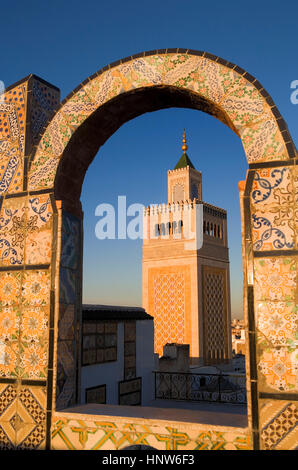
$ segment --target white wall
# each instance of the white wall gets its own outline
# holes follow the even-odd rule
[[[118,327],[117,332],[118,336],[117,341],[117,361],[109,362],[102,364],[98,364],[81,367],[81,404],[85,404],[85,389],[106,384],[106,390],[107,404],[118,405],[118,382],[124,380],[124,323],[118,323]],[[154,359],[154,325],[152,320],[138,320],[136,323],[136,377],[142,377],[142,404],[145,405],[149,402],[154,399],[154,377],[153,370],[155,370]]]
[[[137,377],[142,376],[142,405],[147,406],[150,401],[154,399],[155,394],[154,385],[154,376],[153,371],[155,370],[154,351],[154,324],[152,320],[139,320],[136,324],[136,336],[137,340],[136,349],[136,373]]]
[[[117,361],[109,362],[102,364],[98,364],[87,366],[83,366],[81,370],[81,404],[85,404],[85,389],[101,385],[106,383],[106,390],[107,404],[111,404],[118,405],[118,382],[123,380],[124,354],[124,323],[118,323],[117,336]]]

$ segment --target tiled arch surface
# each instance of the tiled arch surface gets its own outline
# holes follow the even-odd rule
[[[241,190],[245,291],[245,315],[249,347],[247,352],[248,362],[249,429],[244,432],[245,436],[252,435],[253,446],[268,449],[293,447],[293,420],[297,407],[297,201],[298,176],[296,162],[296,150],[284,121],[268,93],[255,78],[236,65],[205,52],[182,49],[169,49],[141,53],[109,65],[86,80],[59,105],[59,90],[33,74],[8,88],[0,105],[0,187],[1,199],[0,232],[0,444],[3,448],[17,447],[42,448],[51,446],[50,434],[57,435],[55,410],[74,404],[77,375],[77,326],[81,297],[81,219],[70,213],[53,196],[56,171],[71,138],[79,127],[98,109],[110,100],[132,90],[163,85],[182,89],[208,100],[225,118],[225,122],[240,136],[250,167],[245,184]],[[113,422],[114,430],[120,429],[116,416]]]
[[[258,81],[239,67],[207,53],[181,50],[177,52],[169,50],[149,52],[137,55],[112,64],[87,79],[62,102],[60,108],[43,133],[34,155],[29,174],[29,189],[33,190],[53,186],[57,166],[66,146],[76,129],[96,110],[110,100],[122,94],[138,88],[166,85],[180,88],[201,96],[222,110],[231,126],[240,137],[249,163],[287,160],[295,155],[295,149],[285,123],[270,96]]]

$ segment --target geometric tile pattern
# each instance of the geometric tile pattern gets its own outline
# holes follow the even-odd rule
[[[263,401],[261,408],[261,419],[262,423],[261,436],[261,441],[263,450],[293,450],[298,448],[298,429],[297,425],[298,421],[298,406],[297,402],[271,401]]]
[[[163,346],[167,343],[183,343],[185,340],[185,282],[183,273],[170,273],[168,274],[158,274],[154,276],[153,285],[154,306],[152,312],[153,312],[155,327],[155,352],[161,355],[163,354]]]
[[[221,269],[204,266],[203,292],[204,298],[204,356],[208,362],[222,361],[225,357],[225,353],[227,348],[226,341],[227,335],[226,312],[226,298],[225,275],[225,270]]]
[[[84,415],[84,420],[66,413],[56,413],[52,429],[51,449],[56,450],[113,450],[124,449],[129,446],[134,445],[150,446],[156,449],[163,450],[251,450],[251,441],[248,429],[224,428],[197,424],[189,426],[185,423],[173,423],[166,421],[154,420],[154,424],[148,420],[141,420],[118,421],[115,417],[110,421],[98,420],[97,416],[90,416]]]
[[[46,418],[44,409],[46,405],[46,392],[45,387],[29,387],[18,385],[14,385],[0,384],[0,415],[1,419],[0,426],[0,434],[5,439],[0,439],[0,448],[38,449],[43,449],[45,444],[45,430]]]

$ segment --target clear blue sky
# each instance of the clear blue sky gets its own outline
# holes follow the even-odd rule
[[[237,64],[256,77],[271,95],[288,125],[293,138],[297,142],[298,105],[292,105],[290,83],[298,78],[297,43],[298,5],[291,1],[223,1],[204,2],[197,0],[153,0],[149,2],[112,0],[106,1],[18,1],[11,3],[7,2],[1,5],[1,50],[0,79],[8,86],[32,72],[61,88],[62,99],[87,77],[109,63],[124,57],[146,50],[176,47],[205,50]],[[195,166],[203,173],[203,200],[228,209],[228,220],[232,289],[232,314],[241,315],[242,268],[239,205],[237,182],[245,178],[247,165],[240,140],[232,131],[215,119],[198,111],[183,109],[171,109],[144,115],[122,126],[101,149],[87,173],[83,189],[82,200],[85,216],[84,283],[84,302],[141,305],[141,243],[132,241],[99,241],[95,236],[95,226],[98,219],[95,215],[95,207],[102,202],[115,204],[118,195],[126,195],[128,203],[139,202],[145,204],[167,201],[167,170],[173,168],[181,154],[181,137],[184,127],[187,131],[189,148],[188,153]]]

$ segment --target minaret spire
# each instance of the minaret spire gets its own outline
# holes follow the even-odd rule
[[[186,143],[186,139],[185,130],[184,128],[183,139],[182,141],[183,143],[182,147],[181,147],[184,153],[186,153],[186,151],[188,148],[187,144]]]
[[[182,143],[182,149],[183,153],[179,160],[174,169],[182,168],[186,168],[188,166],[192,168],[194,168],[194,167],[187,154],[186,153],[188,147],[186,139],[185,129],[184,128]]]

